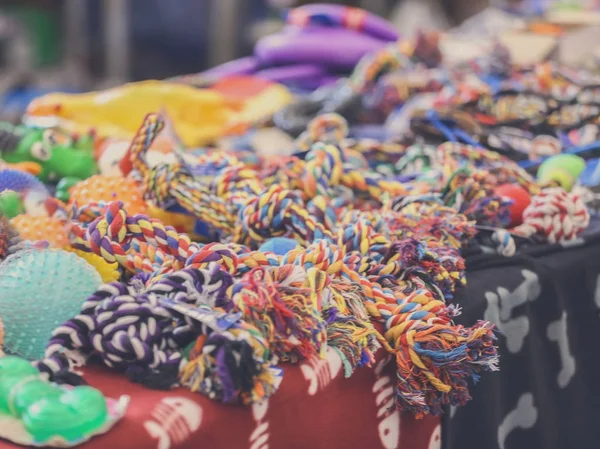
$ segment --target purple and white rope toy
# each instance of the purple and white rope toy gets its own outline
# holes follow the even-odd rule
[[[145,289],[140,281],[129,285],[119,283],[105,284],[85,301],[80,314],[56,328],[47,347],[46,358],[38,362],[38,369],[56,379],[70,376],[69,381],[73,383],[72,367],[84,364],[89,357],[99,358],[106,365],[124,372],[131,380],[152,388],[163,389],[176,386],[181,371],[187,362],[183,349],[194,343],[199,336],[205,339],[204,349],[200,357],[206,369],[205,378],[199,380],[205,388],[197,388],[211,397],[230,402],[237,400],[235,393],[244,394],[243,386],[253,387],[252,379],[238,379],[244,376],[262,376],[269,366],[265,356],[269,351],[257,351],[256,346],[268,348],[267,342],[261,340],[260,334],[246,331],[248,325],[240,321],[240,315],[231,312],[234,303],[225,294],[233,281],[233,277],[214,263],[207,269],[187,269],[172,273]],[[219,366],[219,357],[214,351],[238,362],[237,366]],[[224,388],[233,382],[235,388]],[[268,394],[275,389],[266,388]]]

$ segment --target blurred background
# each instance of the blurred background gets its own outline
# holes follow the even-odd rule
[[[7,0],[1,0],[0,5],[0,107],[3,115],[19,115],[32,97],[51,90],[77,91],[110,86],[131,80],[160,79],[181,74],[194,73],[252,52],[253,46],[260,37],[274,32],[283,26],[282,14],[288,8],[314,2],[286,0]],[[550,0],[523,1],[449,0],[348,0],[331,2],[360,7],[390,19],[405,36],[420,28],[449,29],[490,6],[507,10],[532,11]]]

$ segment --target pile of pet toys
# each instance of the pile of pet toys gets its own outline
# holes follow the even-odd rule
[[[22,126],[0,128],[0,212],[0,329],[0,344],[11,357],[0,359],[0,419],[9,418],[19,432],[0,432],[0,436],[28,444],[75,444],[108,428],[124,411],[123,401],[108,400],[85,386],[75,369],[87,363],[101,363],[150,388],[167,389],[180,385],[224,403],[250,404],[275,394],[286,366],[333,349],[342,357],[345,375],[374,363],[376,351],[392,353],[397,367],[396,406],[418,416],[441,413],[445,405],[461,405],[469,400],[469,386],[485,372],[499,367],[493,326],[483,320],[468,328],[452,323],[460,310],[454,293],[466,284],[464,255],[475,248],[499,253],[499,257],[514,255],[522,246],[575,240],[588,226],[590,216],[577,181],[597,146],[600,91],[595,77],[550,63],[532,67],[514,67],[504,49],[458,66],[445,66],[435,35],[422,35],[366,52],[349,76],[306,96],[293,96],[284,86],[255,76],[215,77],[202,89],[176,81],[134,83],[102,92],[78,95],[50,95],[32,102]],[[366,13],[326,6],[293,10],[289,20],[301,28],[283,37],[311,40],[311,33],[346,33],[350,27],[381,41],[394,40],[396,35]],[[309,64],[310,60],[297,46],[266,57],[267,44],[258,46],[255,64]],[[55,383],[40,381],[39,371]]]

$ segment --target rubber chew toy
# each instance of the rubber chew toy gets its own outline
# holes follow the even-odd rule
[[[29,129],[23,127],[11,128],[4,125],[0,131],[0,156],[4,161],[15,164],[22,163],[33,163],[39,166],[40,170],[37,176],[44,182],[57,182],[63,178],[69,178],[84,179],[94,174],[98,171],[91,146],[87,147],[71,139],[59,142],[56,133],[51,130]]]
[[[43,356],[45,346],[54,329],[64,321],[78,313],[85,298],[99,287],[101,280],[100,276],[93,267],[74,253],[58,250],[25,250],[15,253],[0,264],[0,315],[4,321],[5,339],[4,347],[6,352],[30,359],[37,359]]]
[[[521,186],[514,184],[504,184],[495,188],[494,193],[499,196],[509,198],[513,201],[509,207],[510,211],[510,226],[513,227],[521,224],[523,220],[523,213],[531,202],[531,195]]]
[[[363,9],[327,4],[314,4],[312,5],[307,5],[293,9],[287,14],[287,23],[293,25],[301,27],[316,26],[321,26],[340,27],[356,31],[362,32],[380,40],[393,42],[399,39],[398,33],[390,23],[373,14],[369,13]]]
[[[62,249],[69,247],[69,242],[66,223],[63,220],[56,217],[44,216],[32,216],[28,214],[20,214],[12,219],[11,223],[18,233],[21,239],[33,241],[44,240],[48,241],[51,247]]]
[[[119,420],[124,416],[128,400],[124,397],[119,401],[106,399],[99,390],[86,386],[76,387],[60,387],[43,380],[39,372],[26,360],[12,356],[0,357],[0,436],[18,444],[30,446],[55,446],[60,447],[77,445],[96,435],[106,432]]]
[[[572,154],[562,154],[551,157],[543,162],[539,167],[537,176],[540,183],[544,184],[549,183],[556,183],[568,192],[572,189],[578,178],[585,168],[585,161],[581,158]]]
[[[547,239],[549,243],[567,242],[576,238],[589,225],[590,214],[580,197],[576,194],[570,193],[559,187],[545,189],[533,197],[530,204],[523,213],[523,223],[512,231],[526,237],[537,236]]]
[[[139,184],[134,179],[117,176],[96,175],[75,185],[69,190],[69,197],[71,204],[83,205],[87,205],[91,203],[106,202],[119,198],[127,207],[133,213],[145,213],[147,209],[147,205],[143,199]]]

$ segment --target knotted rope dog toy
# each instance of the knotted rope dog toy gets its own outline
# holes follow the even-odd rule
[[[227,402],[241,401],[245,403],[260,399],[274,392],[274,381],[268,369],[269,352],[268,344],[256,329],[239,320],[239,315],[228,312],[232,307],[225,293],[232,282],[231,277],[214,264],[210,270],[188,269],[167,275],[149,288],[138,291],[133,287],[118,283],[105,284],[84,303],[80,314],[56,329],[46,350],[46,358],[38,363],[38,368],[43,372],[55,375],[77,361],[81,361],[91,354],[99,355],[105,364],[125,372],[130,379],[154,388],[168,388],[175,385],[182,369],[182,381],[194,390],[199,390],[210,397]],[[198,337],[202,340],[194,345],[196,355],[187,361],[179,348],[192,344]]]
[[[523,214],[523,224],[513,229],[514,233],[527,237],[538,235],[547,239],[549,243],[565,242],[575,239],[579,233],[587,228],[590,218],[589,212],[580,197],[575,194],[568,193],[559,187],[555,187],[543,190],[532,198],[532,202],[525,210]]]

